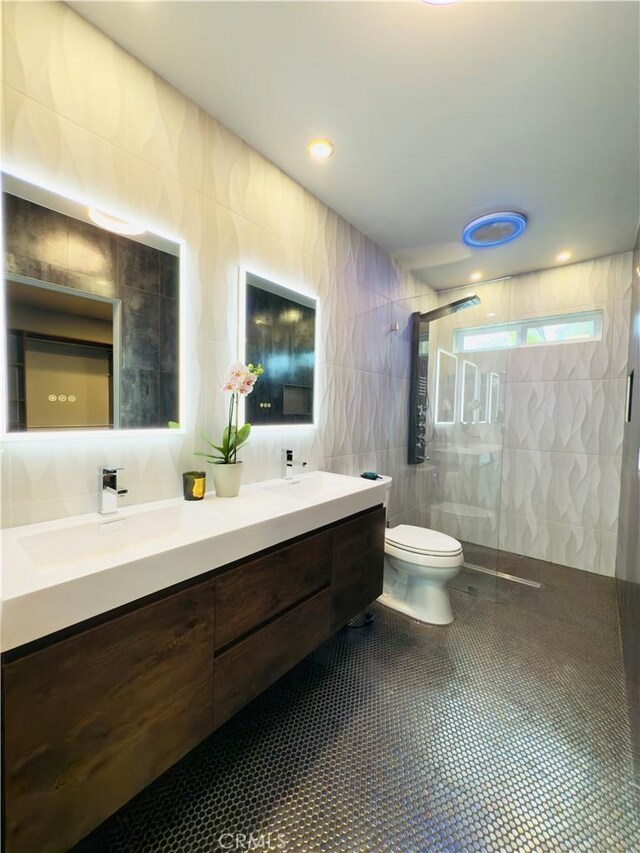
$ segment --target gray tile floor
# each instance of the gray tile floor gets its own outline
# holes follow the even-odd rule
[[[376,605],[376,622],[368,628],[343,630],[117,814],[75,850],[79,853],[202,853],[240,849],[343,853],[419,853],[442,851],[590,851],[609,853],[640,852],[639,791],[633,780],[630,737],[613,580],[537,562],[503,568],[543,582],[543,589],[483,582],[475,595],[453,590],[455,624],[444,628],[425,627]]]

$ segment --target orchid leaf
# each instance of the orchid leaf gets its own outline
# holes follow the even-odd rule
[[[215,456],[204,451],[194,451],[194,455],[206,458],[209,462],[213,462],[218,459],[222,459],[222,457]]]
[[[248,440],[251,429],[251,425],[249,423],[245,423],[239,430],[237,434],[237,444],[239,445],[246,442]]]

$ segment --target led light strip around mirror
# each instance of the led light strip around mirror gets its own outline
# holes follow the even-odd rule
[[[9,431],[9,390],[7,341],[6,280],[9,271],[4,269],[5,249],[4,243],[5,229],[3,220],[0,232],[0,252],[3,260],[2,291],[0,302],[0,323],[2,330],[3,341],[0,347],[0,367],[3,396],[5,403],[2,407],[1,418],[3,441],[38,441],[54,439],[97,439],[157,435],[184,435],[189,417],[186,396],[186,284],[185,263],[186,241],[151,226],[136,225],[136,230],[144,229],[144,234],[126,236],[125,240],[137,242],[178,258],[179,262],[178,279],[178,291],[177,328],[179,337],[178,352],[178,429],[155,427],[39,429],[35,431]],[[88,209],[95,206],[94,200],[80,198],[52,185],[35,184],[26,176],[17,172],[5,170],[2,174],[2,192],[79,221],[89,223],[92,228],[98,227],[91,221]],[[99,204],[100,210],[116,220],[128,222],[128,216]],[[31,280],[34,285],[53,287],[50,282]],[[83,291],[77,287],[76,293],[81,296]],[[114,356],[114,364],[118,362],[118,358]]]

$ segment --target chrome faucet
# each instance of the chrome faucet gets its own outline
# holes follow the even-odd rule
[[[99,512],[104,515],[117,512],[118,508],[118,497],[127,494],[128,489],[118,489],[118,472],[123,469],[112,466],[103,466],[99,468]]]
[[[302,469],[306,467],[307,463],[306,462],[298,463],[294,462],[294,457],[293,450],[283,449],[281,452],[281,474],[284,479],[288,480],[292,479],[295,467],[298,467]]]

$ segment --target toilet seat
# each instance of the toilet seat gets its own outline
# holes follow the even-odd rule
[[[410,525],[398,525],[397,527],[387,530],[385,536],[386,544],[395,551],[404,552],[408,555],[415,555],[421,557],[457,557],[462,555],[462,545],[452,537],[434,530]]]

